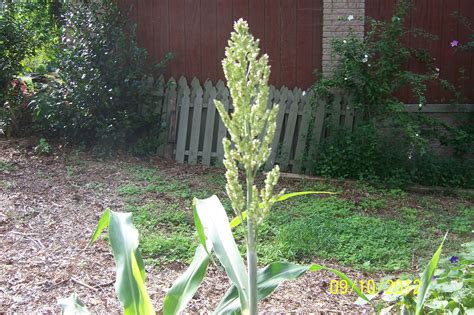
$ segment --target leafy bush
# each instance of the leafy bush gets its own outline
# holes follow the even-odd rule
[[[0,108],[0,130],[8,136],[6,137],[15,136],[24,136],[32,125],[33,119],[31,112],[28,107],[28,103],[32,96],[31,87],[27,85],[25,81],[18,79],[14,79],[8,83],[4,96],[4,102]]]
[[[59,27],[56,19],[59,14],[60,1],[49,1],[15,2],[4,4],[4,8],[0,10],[0,65],[1,69],[0,74],[0,129],[9,136],[24,136],[32,126],[32,112],[28,106],[29,99],[34,89],[32,84],[26,85],[25,79],[18,77],[31,71],[45,72],[53,69],[51,65],[55,63],[56,49],[56,44],[59,38],[58,33]]]
[[[64,18],[65,26],[62,35],[58,80],[44,87],[37,97],[35,107],[38,118],[49,131],[57,135],[65,136],[67,141],[96,146],[102,153],[117,149],[128,149],[137,154],[153,152],[158,146],[158,135],[162,128],[160,121],[163,82],[158,79],[165,63],[170,56],[159,64],[151,64],[147,62],[147,51],[137,46],[135,28],[120,11],[112,0],[71,3],[67,6]]]
[[[390,186],[401,187],[414,183],[432,186],[463,187],[474,188],[474,161],[468,153],[465,157],[453,156],[455,157],[443,156],[429,149],[418,148],[401,130],[380,130],[371,125],[363,125],[351,131],[344,129],[335,130],[330,138],[324,139],[318,146],[311,171],[326,177],[339,178],[351,178],[385,184]]]

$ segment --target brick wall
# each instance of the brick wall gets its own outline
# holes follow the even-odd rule
[[[331,40],[334,38],[342,38],[347,36],[351,28],[356,35],[362,37],[364,34],[364,23],[363,18],[365,14],[365,0],[323,0],[323,16],[322,63],[322,72],[325,74],[329,74],[332,72],[335,60],[332,59],[331,54]]]

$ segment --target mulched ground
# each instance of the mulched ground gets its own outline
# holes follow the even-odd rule
[[[85,155],[79,157],[68,154],[61,154],[57,156],[39,157],[33,154],[28,141],[8,141],[0,139],[0,161],[12,163],[15,168],[0,172],[0,263],[0,314],[57,314],[60,310],[57,300],[76,292],[91,312],[102,314],[120,314],[120,305],[115,296],[113,285],[115,270],[112,253],[105,241],[100,241],[92,248],[85,247],[105,206],[118,211],[123,210],[124,202],[117,194],[117,188],[126,182],[127,176],[123,174],[124,165],[131,163],[149,165],[157,165],[169,175],[191,176],[207,171],[201,167],[184,167],[163,160],[146,161],[125,157],[106,160],[97,160]],[[335,277],[325,272],[307,274],[298,280],[284,283],[272,296],[261,303],[261,310],[270,313],[306,313],[337,309],[343,313],[369,314],[374,312],[368,307],[360,307],[353,304],[356,297],[352,295],[329,295],[329,282]],[[210,312],[230,285],[222,271],[212,266],[195,298],[190,302],[187,313]],[[155,267],[147,266],[147,287],[158,311],[166,291],[187,266],[179,264]],[[373,277],[349,269],[331,265],[345,272],[353,279],[367,279]],[[77,160],[73,167],[70,162],[73,156]],[[102,189],[97,189],[99,183]]]

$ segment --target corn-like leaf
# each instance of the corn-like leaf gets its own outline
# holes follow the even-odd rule
[[[296,192],[292,193],[284,194],[275,201],[279,202],[287,200],[287,199],[299,196],[311,194],[332,194],[330,195],[337,194],[333,192],[317,191],[305,191],[303,192]],[[233,218],[230,223],[231,228],[234,228],[241,224],[241,216],[236,216],[238,217]],[[242,213],[242,218],[244,221],[247,217],[247,211],[243,211]]]
[[[107,209],[102,216],[90,241],[90,245],[97,239],[102,231],[108,227],[109,233],[108,233],[113,252],[116,265],[116,277],[115,287],[116,293],[124,309],[124,315],[155,314],[151,303],[145,288],[145,274],[143,261],[138,246],[139,241],[138,236],[138,232],[133,225],[131,213],[120,213],[111,211]]]
[[[185,309],[186,305],[192,298],[197,290],[203,279],[204,275],[209,263],[210,252],[212,251],[212,245],[208,241],[206,248],[202,245],[206,240],[206,238],[203,227],[196,210],[196,201],[195,199],[193,204],[194,212],[194,217],[196,228],[201,245],[196,250],[195,255],[191,264],[185,272],[173,284],[164,299],[163,312],[165,315],[170,314],[176,314]],[[313,191],[303,192],[291,193],[280,196],[277,201],[283,201],[289,198],[310,194],[335,194],[331,192]],[[240,217],[236,217],[231,221],[230,225],[231,229],[236,227],[242,223]],[[235,303],[237,303],[237,307],[240,308],[238,297],[238,292],[236,288],[232,287],[235,292]],[[244,221],[247,217],[247,213],[245,210],[242,214]]]
[[[140,305],[145,302],[145,298],[140,292],[138,281],[140,280],[145,281],[144,267],[141,255],[138,249],[138,232],[132,223],[132,217],[131,213],[121,213],[110,211],[109,228],[109,238],[113,251],[116,264],[116,271],[117,277],[115,285],[115,289],[118,297],[124,308],[124,315],[136,315],[140,314]],[[132,251],[136,260],[138,269],[141,279],[134,277],[132,267],[131,257]]]
[[[110,210],[107,208],[101,217],[97,225],[96,229],[91,238],[89,242],[89,246],[93,244],[98,238],[102,231],[109,226],[109,224]]]
[[[173,285],[167,293],[164,299],[163,306],[163,314],[167,315],[170,314],[177,314],[184,310],[187,304],[192,298],[197,290],[203,279],[209,263],[209,257],[206,251],[201,244],[197,248],[192,262],[186,271],[175,281]],[[207,250],[212,249],[212,245],[208,244]]]
[[[76,293],[72,293],[70,297],[69,298],[59,299],[58,303],[60,306],[62,310],[61,314],[64,315],[88,315],[90,314],[86,307],[85,306],[77,297]]]
[[[347,281],[349,286],[352,286],[354,291],[361,297],[367,300],[367,298],[353,282],[343,273],[337,270],[314,264],[315,265],[303,266],[291,263],[277,262],[269,265],[259,271],[257,277],[258,295],[258,299],[261,300],[268,296],[285,280],[293,280],[297,279],[307,271],[327,270],[336,274],[342,279]],[[226,313],[239,314],[241,313],[238,297],[238,293],[234,285],[227,292],[216,308],[215,313],[218,314]]]
[[[140,293],[139,314],[144,315],[154,315],[155,312],[144,283],[144,279],[133,251],[131,251],[130,259],[131,259],[132,272]]]
[[[432,257],[429,264],[425,270],[422,277],[421,282],[421,287],[417,298],[416,305],[415,315],[419,315],[423,308],[424,304],[429,292],[429,288],[432,281],[433,276],[439,261],[443,245],[448,233],[446,233],[440,245]]]
[[[196,213],[199,217],[201,223],[206,237],[212,244],[217,257],[224,268],[231,282],[236,286],[241,304],[244,310],[248,308],[248,299],[247,295],[248,289],[247,275],[246,268],[236,244],[230,227],[228,218],[224,208],[217,196],[214,195],[207,199],[199,199],[195,198],[194,202]],[[205,243],[203,244],[201,239],[201,244],[205,247]]]

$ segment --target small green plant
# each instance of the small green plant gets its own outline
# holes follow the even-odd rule
[[[3,161],[0,160],[0,172],[5,173],[7,173],[16,170],[16,166],[9,162]]]
[[[472,265],[474,262],[474,243],[462,244],[466,251],[458,255],[442,259],[441,254],[442,249],[446,236],[445,236],[441,244],[433,255],[429,263],[422,274],[420,275],[419,284],[405,280],[407,284],[402,289],[389,292],[384,288],[379,288],[382,290],[378,294],[368,295],[370,300],[378,296],[391,305],[382,310],[380,314],[386,314],[395,312],[403,314],[470,314],[474,308],[474,291]],[[359,299],[360,303],[364,304],[365,302]]]
[[[140,195],[144,193],[144,189],[132,183],[129,183],[119,187],[118,192],[121,195],[129,195],[127,196],[134,195]]]
[[[40,138],[38,145],[34,147],[34,150],[36,154],[43,155],[47,155],[51,153],[51,147],[45,138]]]

